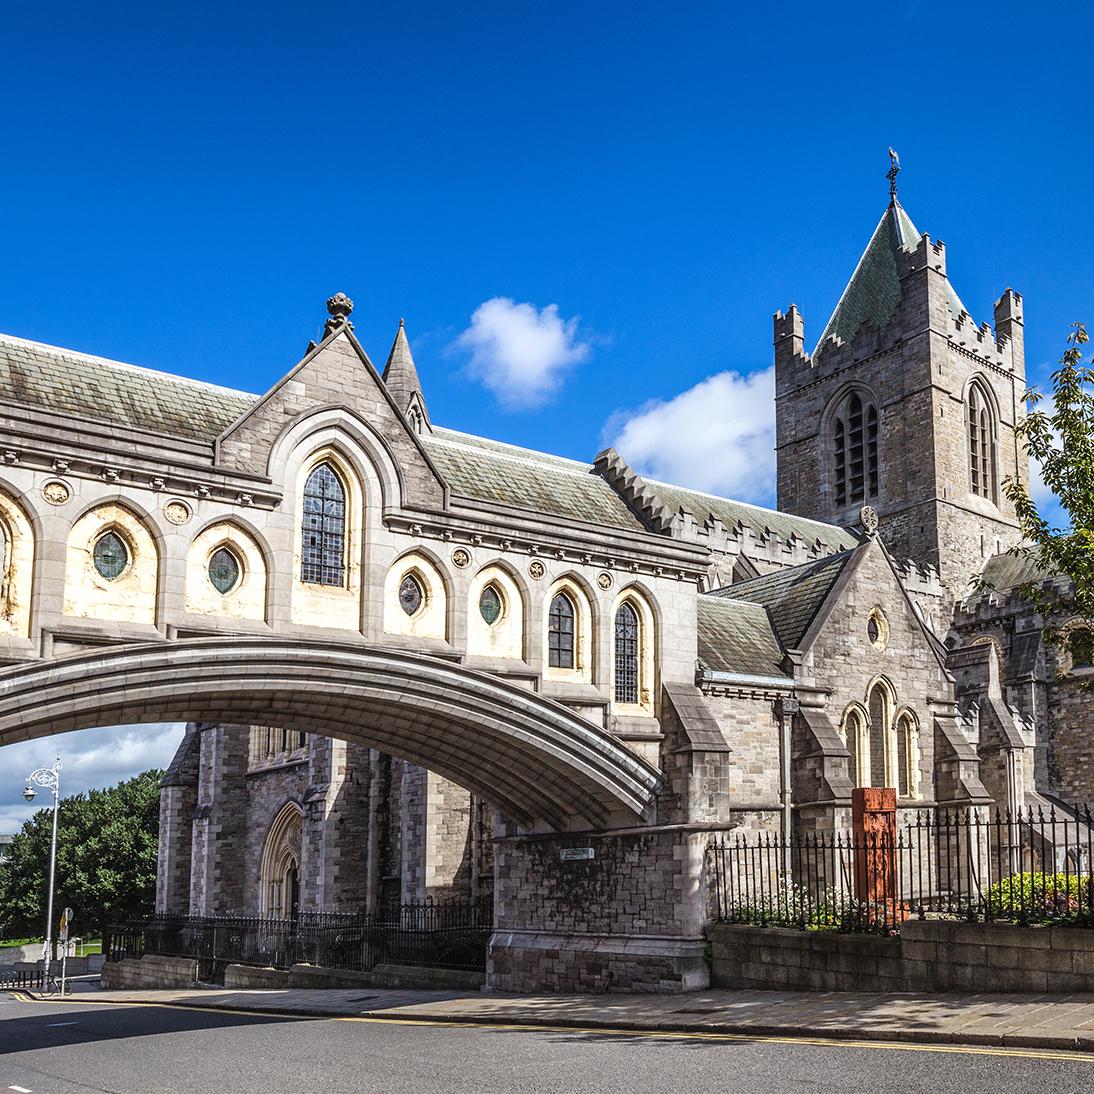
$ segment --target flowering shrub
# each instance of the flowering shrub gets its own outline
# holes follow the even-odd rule
[[[886,907],[884,902],[859,901],[849,894],[830,887],[816,895],[806,887],[782,877],[763,892],[737,893],[732,912],[733,921],[742,924],[844,933],[896,933],[893,907]]]
[[[1037,872],[1026,872],[1013,875],[991,886],[985,894],[985,909],[990,917],[998,919],[1013,919],[1031,923],[1067,922],[1090,916],[1092,911],[1091,877],[1064,873],[1048,874]]]

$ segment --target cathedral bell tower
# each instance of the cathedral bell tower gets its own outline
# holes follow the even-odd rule
[[[1022,298],[1008,288],[994,306],[994,326],[975,324],[947,277],[945,245],[921,234],[897,199],[898,160],[891,150],[890,201],[812,354],[805,354],[804,322],[795,305],[774,315],[778,484],[779,509],[835,524],[853,525],[863,504],[878,509],[883,537],[894,555],[937,568],[953,595],[960,595],[988,557],[1012,546],[1019,538],[1014,509],[1002,494],[1002,482],[1011,475],[1028,484],[1028,460],[1014,430],[1025,388]]]

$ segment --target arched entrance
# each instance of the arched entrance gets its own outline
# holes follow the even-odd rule
[[[290,801],[281,809],[271,824],[266,837],[260,868],[260,911],[264,917],[274,919],[296,919],[300,906],[300,876],[303,815],[299,806]]]

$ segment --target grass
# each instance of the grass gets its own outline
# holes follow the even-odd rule
[[[88,956],[102,953],[102,941],[99,937],[83,940],[76,948],[76,956]],[[42,945],[43,937],[32,938],[0,939],[0,948],[30,945]]]

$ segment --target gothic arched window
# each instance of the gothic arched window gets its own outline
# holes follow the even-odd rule
[[[615,702],[636,704],[639,700],[639,673],[640,629],[638,615],[634,607],[629,603],[624,603],[617,611],[615,625]]]
[[[838,408],[832,429],[832,457],[836,499],[836,505],[843,506],[876,497],[879,491],[879,417],[877,409],[872,403],[864,404],[860,394],[852,392]]]
[[[918,760],[918,746],[916,725],[911,716],[905,712],[900,718],[897,727],[896,745],[897,749],[897,790],[899,798],[914,798],[918,796],[917,764]]]
[[[573,603],[566,594],[560,592],[553,599],[550,606],[548,625],[548,666],[554,668],[571,669],[575,667],[575,611]]]
[[[874,787],[884,787],[888,785],[889,757],[889,732],[890,704],[889,695],[882,684],[878,682],[869,695],[868,705],[870,722],[869,743],[867,766],[869,781],[868,785]]]
[[[859,787],[864,785],[863,758],[862,754],[863,720],[861,714],[855,709],[848,712],[845,721],[845,741],[849,756],[849,776],[853,786]]]
[[[974,383],[969,387],[967,403],[967,424],[969,455],[970,488],[972,493],[990,500],[995,499],[995,427],[988,400],[978,383]]]
[[[342,481],[328,462],[322,462],[313,469],[306,480],[303,502],[301,580],[306,583],[340,587],[345,584],[346,494]]]

